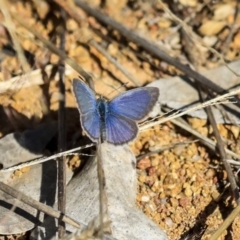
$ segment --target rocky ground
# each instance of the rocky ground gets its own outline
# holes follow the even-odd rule
[[[15,76],[20,78],[9,85],[11,89],[1,90],[0,101],[1,118],[0,123],[0,136],[2,137],[11,132],[22,131],[46,121],[58,120],[59,98],[59,86],[58,75],[53,74],[49,77],[44,77],[44,70],[32,75],[38,69],[43,69],[50,64],[55,66],[59,65],[59,56],[55,53],[40,39],[35,36],[34,31],[59,48],[63,31],[65,35],[65,53],[93,78],[96,92],[110,98],[117,94],[116,89],[124,90],[148,84],[160,78],[167,78],[182,74],[179,69],[149,53],[137,44],[124,37],[121,33],[97,20],[78,7],[74,7],[72,1],[55,0],[57,1],[4,1],[0,4],[1,18],[0,30],[1,62],[0,83],[6,83]],[[237,205],[230,190],[227,174],[218,151],[212,151],[201,143],[190,133],[169,121],[141,133],[136,141],[130,145],[137,158],[138,184],[137,206],[164,230],[170,239],[209,239]],[[165,6],[161,1],[109,0],[103,1],[93,0],[86,3],[91,6],[100,10],[151,43],[156,45],[170,56],[198,71],[215,68],[223,64],[223,58],[228,62],[239,60],[240,40],[238,5],[238,1],[206,1],[188,0],[168,1]],[[80,132],[79,117],[71,87],[72,79],[81,73],[71,69],[66,70],[66,106],[67,142],[74,142]],[[240,155],[239,126],[232,124],[218,124],[218,129],[226,147]],[[185,116],[184,118],[191,127],[210,139],[216,141],[211,124],[206,120]],[[224,232],[219,239],[240,239],[239,215]],[[77,157],[69,159],[69,167],[76,168],[80,163]],[[21,57],[21,51],[17,48],[18,44],[25,50],[26,63]],[[238,168],[234,165],[231,169],[238,183]],[[77,13],[77,17],[70,11],[65,17],[62,11],[73,8]],[[1,239],[23,239],[25,235],[4,237]],[[30,29],[25,28],[18,18],[29,25]],[[126,72],[120,71],[119,64]],[[159,152],[146,154],[155,150]],[[30,83],[27,88],[25,82]]]

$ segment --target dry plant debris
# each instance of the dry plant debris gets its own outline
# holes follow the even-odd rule
[[[137,206],[162,228],[166,231],[169,239],[180,239],[185,236],[191,239],[202,234],[202,239],[209,239],[212,234],[220,225],[236,205],[227,186],[227,176],[217,152],[212,152],[198,142],[194,142],[189,144],[181,145],[159,153],[150,154],[140,159],[137,164],[139,185],[138,189]],[[87,1],[92,6],[97,7],[114,19],[157,45],[171,56],[186,64],[197,66],[197,70],[214,68],[221,64],[219,57],[210,51],[206,46],[215,48],[226,60],[231,61],[239,59],[240,46],[240,34],[239,30],[240,16],[236,14],[238,2],[234,0],[218,1],[202,1],[190,0],[168,1],[167,7],[187,25],[201,41],[194,43],[203,47],[198,47],[197,52],[192,51],[190,56],[186,48],[189,43],[181,31],[182,26],[165,11],[160,1],[116,1],[106,0],[103,5],[100,1]],[[142,85],[149,83],[160,77],[167,77],[181,74],[178,69],[158,59],[152,57],[135,44],[126,40],[116,31],[112,30],[98,22],[79,8],[75,7],[81,22],[80,24],[69,16],[66,20],[66,54],[79,64],[94,80],[96,92],[110,98],[117,94],[121,90],[137,86],[101,53],[94,46],[93,41],[97,43],[131,75]],[[32,70],[42,68],[43,74],[39,74],[39,78],[43,78],[44,85],[35,85],[16,91],[6,92],[0,96],[0,136],[4,137],[8,133],[27,129],[43,122],[56,120],[59,103],[58,83],[56,76],[56,72],[50,75],[44,74],[44,67],[48,64],[58,65],[59,57],[46,49],[41,41],[12,18],[13,23],[12,30],[18,36],[18,40],[25,52],[26,57]],[[59,45],[59,32],[61,27],[60,8],[56,3],[45,1],[8,1],[8,10],[11,16],[18,15],[45,38],[57,46]],[[160,149],[165,146],[192,140],[192,136],[168,122],[162,125],[141,133],[139,137],[131,146],[136,156]],[[1,64],[0,81],[3,82],[23,74],[22,63],[18,60],[16,50],[8,30],[3,12],[0,12],[0,56]],[[66,97],[67,141],[74,144],[81,133],[79,122],[79,117],[71,90],[71,81],[73,77],[78,77],[78,72],[72,71],[66,78]],[[219,124],[218,129],[227,146],[240,155],[239,126]],[[212,134],[212,129],[207,121],[188,117],[188,121],[191,126],[202,134],[215,140]],[[219,239],[240,239],[239,217],[237,217],[229,229]],[[69,163],[74,168],[80,166],[75,157]],[[225,43],[232,28],[233,35],[229,43]],[[25,239],[20,235],[1,239]],[[237,180],[239,176],[237,167],[232,167]],[[73,1],[67,1],[70,6]],[[190,62],[193,58],[197,62]]]

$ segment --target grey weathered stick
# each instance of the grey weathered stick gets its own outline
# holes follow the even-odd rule
[[[71,155],[72,152],[78,151],[82,149],[88,148],[96,145],[93,143],[91,144],[90,144],[72,149],[62,152],[58,153],[48,157],[43,157],[31,160],[23,163],[6,168],[0,170],[0,172],[4,172],[15,171],[15,170],[30,166],[31,166],[45,162],[51,160],[55,160],[60,157],[64,156]],[[83,153],[82,155],[84,155]]]
[[[169,116],[158,120],[158,121],[147,123],[140,127],[140,131],[144,131],[143,130],[160,124],[161,123],[180,117],[189,113],[190,112],[196,111],[196,110],[205,108],[206,107],[212,105],[220,104],[224,104],[227,103],[222,101],[224,100],[228,100],[230,96],[232,96],[237,94],[240,92],[240,88],[236,88],[228,93],[221,95],[218,96],[213,99],[207,101],[203,103],[186,109],[181,111],[180,110],[177,112]],[[228,103],[230,103],[229,101]]]
[[[7,185],[2,182],[0,182],[0,190],[1,190],[6,193],[17,199],[38,210],[43,212],[48,215],[58,219],[61,217],[62,217],[62,221],[66,222],[66,223],[70,224],[75,227],[80,228],[81,228],[81,225],[76,221],[58,211],[54,210],[53,208],[46,205],[42,203],[37,201],[30,197],[14,189]]]

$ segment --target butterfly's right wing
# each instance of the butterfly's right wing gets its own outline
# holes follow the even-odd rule
[[[108,111],[114,114],[117,114],[133,120],[136,121],[140,121],[146,118],[157,102],[159,95],[159,89],[155,87],[140,87],[142,88],[137,88],[126,92],[119,95],[113,99],[109,102]]]
[[[73,79],[73,90],[79,110],[80,114],[80,119],[82,127],[85,132],[91,140],[95,142],[99,139],[100,133],[100,119],[97,112],[97,104],[96,100],[95,95],[91,89],[82,81],[77,79]]]
[[[129,142],[133,140],[137,136],[138,132],[138,127],[135,121],[140,121],[147,117],[147,116],[157,102],[159,95],[159,89],[154,87],[144,87],[131,90],[119,95],[113,99],[108,103],[108,109],[106,117],[106,131],[107,141],[114,144],[121,144]]]

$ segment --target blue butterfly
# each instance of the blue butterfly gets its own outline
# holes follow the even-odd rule
[[[93,91],[89,88],[87,84],[82,81],[77,79],[73,79],[73,91],[79,108],[80,116],[80,121],[83,129],[87,135],[93,142],[97,142],[102,136],[103,140],[116,145],[120,145],[134,140],[138,134],[138,127],[136,122],[144,120],[157,102],[159,95],[159,89],[155,87],[143,87],[131,90],[121,94],[109,101],[102,97],[96,99]]]

